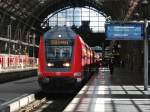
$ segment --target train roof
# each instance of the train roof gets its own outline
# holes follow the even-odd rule
[[[74,39],[77,34],[70,28],[65,26],[60,26],[58,27],[59,26],[55,27],[54,28],[47,31],[44,35],[44,39],[56,39],[60,38],[67,39]]]

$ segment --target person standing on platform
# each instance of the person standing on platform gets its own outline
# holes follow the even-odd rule
[[[110,74],[113,75],[114,67],[114,63],[112,59],[110,59],[109,64],[110,65],[108,65],[110,70]]]

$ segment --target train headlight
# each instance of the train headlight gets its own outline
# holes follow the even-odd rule
[[[68,62],[67,62],[62,65],[65,67],[70,67],[70,63]]]
[[[50,67],[54,66],[54,64],[52,63],[47,63],[47,66]]]
[[[41,72],[38,71],[37,73],[39,77],[40,76],[42,75]]]
[[[79,72],[75,72],[74,75],[76,77],[81,77],[81,73]]]

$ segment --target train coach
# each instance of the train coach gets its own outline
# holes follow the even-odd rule
[[[39,53],[39,58],[38,77],[38,81],[40,86],[44,92],[51,92],[53,87],[54,88],[60,90],[69,87],[73,85],[74,89],[79,86],[82,82],[84,80],[88,78],[91,74],[96,66],[96,59],[97,61],[95,54],[91,49],[83,40],[80,36],[76,34],[73,30],[68,27],[64,26],[60,27],[56,27],[48,31],[40,38]]]

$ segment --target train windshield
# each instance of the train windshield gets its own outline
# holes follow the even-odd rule
[[[46,46],[46,49],[47,59],[70,59],[72,55],[72,46]]]
[[[65,39],[48,39],[50,40],[46,40],[46,51],[47,59],[54,60],[52,59],[56,60],[59,59],[57,60],[66,59],[71,59],[72,53],[73,40]]]

